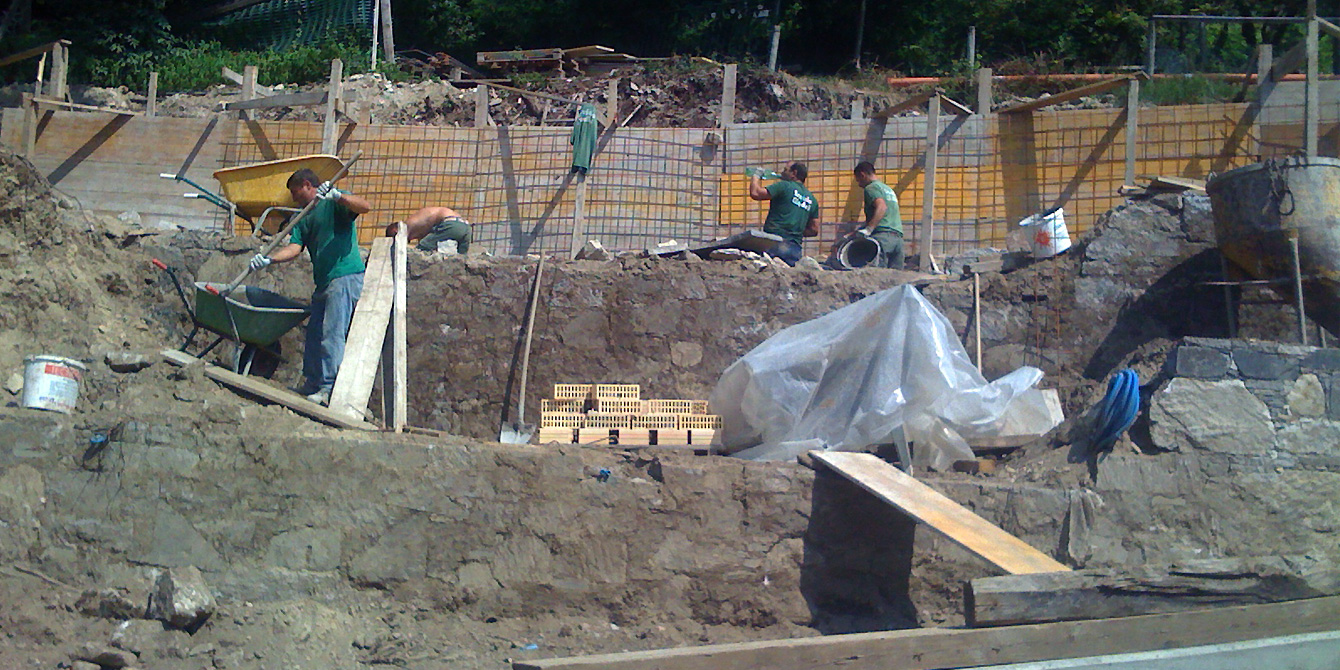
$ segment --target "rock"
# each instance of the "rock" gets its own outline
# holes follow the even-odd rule
[[[697,365],[701,362],[703,354],[703,349],[701,345],[691,342],[675,342],[670,347],[671,361],[673,365],[680,367],[689,368]]]
[[[770,261],[773,266],[782,269],[789,269],[791,266],[781,259],[777,257],[773,256],[766,256],[765,259]]]
[[[1250,349],[1238,348],[1233,351],[1233,359],[1238,368],[1241,377],[1262,380],[1274,380],[1291,378],[1298,373],[1298,361],[1287,356]]]
[[[124,620],[139,618],[145,615],[146,607],[146,602],[135,602],[129,590],[122,588],[87,589],[76,602],[75,607],[82,613],[88,616]]]
[[[1168,359],[1171,370],[1172,376],[1215,380],[1223,378],[1229,372],[1229,357],[1224,353],[1205,347],[1182,345],[1177,348],[1173,355]]]
[[[1274,447],[1274,433],[1268,408],[1238,380],[1209,382],[1178,377],[1171,380],[1153,396],[1151,404],[1151,434],[1156,447],[1180,452],[1188,447],[1229,454],[1264,454]]]
[[[804,256],[797,263],[795,268],[810,271],[823,271],[824,267],[819,262],[813,258],[808,256]]]
[[[5,390],[14,395],[18,395],[22,391],[24,383],[23,375],[20,373],[12,373],[8,378],[4,386]]]
[[[95,665],[105,670],[113,670],[126,667],[135,659],[134,655],[127,651],[103,645],[87,643],[78,648],[71,660],[84,661]]]
[[[267,561],[271,565],[296,570],[329,571],[338,568],[341,552],[341,538],[339,532],[313,528],[302,528],[278,534],[270,540]]]
[[[1300,376],[1287,394],[1288,407],[1292,415],[1306,417],[1322,417],[1326,411],[1326,394],[1317,375],[1306,373]]]
[[[112,634],[110,640],[112,646],[132,653],[142,658],[150,651],[162,647],[161,640],[165,632],[162,622],[139,619],[125,621],[120,624]]]
[[[70,666],[71,670],[101,670],[101,666],[91,662],[79,660],[80,661],[73,661]]]
[[[189,567],[168,569],[160,573],[150,598],[148,617],[164,622],[168,627],[194,633],[212,615],[216,606],[215,599],[198,568]]]
[[[256,250],[257,240],[250,236],[235,236],[221,240],[220,247],[223,252],[251,252]]]
[[[576,260],[588,260],[603,261],[611,259],[611,255],[598,240],[588,240],[582,248],[578,252],[576,256]]]
[[[120,373],[134,373],[153,365],[153,360],[144,354],[136,352],[122,351],[108,352],[105,356],[105,361],[111,370]]]
[[[744,250],[730,248],[712,250],[708,255],[709,260],[722,261],[728,261],[741,260],[747,257]]]

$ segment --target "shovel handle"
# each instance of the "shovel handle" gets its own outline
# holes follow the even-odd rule
[[[318,199],[313,199],[298,213],[290,219],[289,223],[269,242],[263,246],[259,253],[267,256],[285,240],[299,221],[309,213],[316,203]],[[225,287],[222,293],[229,296],[253,271],[249,264],[234,280]],[[361,157],[363,153],[360,149],[351,160],[344,166],[329,180],[332,184],[346,176],[349,170]]]

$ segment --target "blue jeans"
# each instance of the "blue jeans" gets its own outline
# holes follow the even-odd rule
[[[783,240],[775,245],[772,249],[768,251],[769,255],[773,256],[782,260],[790,266],[794,267],[798,261],[802,258],[803,254],[801,245],[795,241],[787,240]]]
[[[314,292],[311,302],[311,314],[307,325],[303,363],[303,372],[308,388],[328,389],[333,387],[344,353],[345,344],[354,310],[362,291],[364,274],[358,273],[332,279],[325,289]]]

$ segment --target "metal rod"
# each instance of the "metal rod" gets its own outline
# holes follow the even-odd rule
[[[980,273],[974,271],[973,276],[974,321],[975,347],[975,362],[980,372],[982,365],[981,336],[981,314]]]
[[[1149,20],[1161,20],[1204,22],[1225,22],[1248,23],[1281,24],[1293,24],[1304,23],[1308,21],[1308,17],[1278,17],[1244,16],[1200,15],[1182,15],[1156,14],[1151,16]],[[1333,17],[1321,17],[1333,21]]]
[[[1297,237],[1290,237],[1290,246],[1295,299],[1295,308],[1297,319],[1297,324],[1300,344],[1306,346],[1308,342],[1304,304],[1298,242]]]
[[[1220,256],[1221,272],[1224,278],[1224,295],[1226,314],[1226,325],[1228,337],[1231,339],[1236,338],[1237,334],[1236,313],[1236,307],[1234,299],[1233,286],[1229,274],[1230,269],[1228,259],[1221,254]]]

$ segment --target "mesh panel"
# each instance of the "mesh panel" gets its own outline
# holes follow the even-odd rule
[[[227,14],[202,24],[218,31],[221,37],[234,44],[246,44],[253,47],[278,49],[296,45],[315,44],[330,35],[343,29],[367,29],[372,19],[372,0],[268,0]]]

